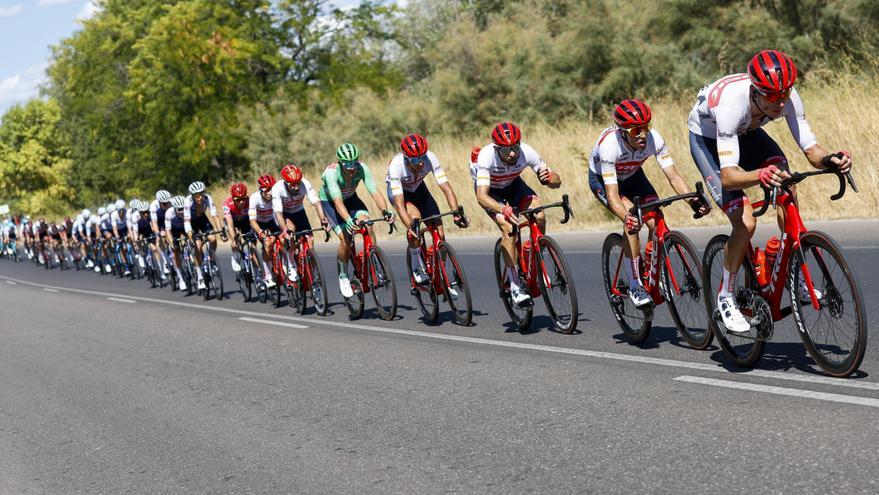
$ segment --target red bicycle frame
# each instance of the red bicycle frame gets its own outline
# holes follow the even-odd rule
[[[361,289],[364,294],[370,291],[370,284],[367,283],[366,274],[364,269],[366,256],[371,250],[374,245],[368,227],[375,223],[384,220],[369,220],[357,222],[357,229],[350,236],[349,247],[350,259],[354,268],[354,276],[360,283]],[[374,282],[378,283],[378,277],[372,264],[370,263],[370,271],[369,275]],[[355,236],[359,234],[362,238],[362,246],[359,252],[356,248]],[[391,234],[395,228],[393,222],[389,225]]]
[[[424,261],[426,271],[437,294],[442,294],[445,290],[445,281],[448,280],[445,263],[441,262],[437,263],[438,249],[440,242],[444,242],[444,238],[440,235],[438,226],[439,224],[432,221],[450,215],[459,214],[463,216],[463,207],[456,210],[440,214],[424,219],[412,219],[415,223],[415,227],[422,239],[420,250]],[[431,245],[428,247],[422,235],[425,232],[421,225],[426,225],[426,229],[431,237]],[[424,286],[419,286],[415,281],[414,277],[410,272],[410,283],[413,289],[417,289]],[[440,270],[434,272],[434,266],[439,266]]]
[[[537,225],[536,214],[546,209],[560,207],[564,210],[564,217],[561,223],[567,223],[571,215],[568,197],[565,193],[561,202],[554,203],[522,211],[518,214],[525,216],[525,220],[515,225],[514,232],[518,262],[523,273],[524,278],[523,282],[527,285],[531,298],[539,297],[541,294],[536,275],[538,268],[538,258],[540,262],[540,272],[544,278],[544,286],[549,287],[553,283],[548,279],[547,271],[543,265],[542,257],[535,256],[535,250],[539,251],[539,240],[545,235]],[[527,226],[529,230],[529,238],[523,246],[521,238],[521,228]]]

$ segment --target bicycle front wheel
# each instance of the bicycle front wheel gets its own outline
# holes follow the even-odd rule
[[[310,284],[310,294],[317,313],[322,316],[326,315],[328,306],[327,303],[327,295],[325,281],[320,264],[313,251],[309,250],[306,256],[306,262]]]
[[[385,255],[379,246],[373,246],[368,254],[368,262],[366,268],[366,275],[379,315],[385,320],[391,320],[395,317],[397,309],[397,296],[394,277],[391,267]]]
[[[419,307],[423,315],[425,323],[436,323],[438,316],[438,297],[433,282],[432,278],[422,285],[417,285],[414,280],[412,274],[412,259],[410,255],[406,253],[407,268],[412,288],[412,293],[415,297]]]
[[[502,250],[501,241],[499,238],[495,245],[494,254],[494,264],[497,283],[501,298],[505,308],[512,321],[520,332],[529,328],[531,324],[533,316],[533,302],[529,302],[527,305],[520,307],[514,303],[509,289],[509,285],[505,282],[505,271],[502,259]]]
[[[557,328],[564,333],[573,333],[576,329],[578,318],[578,304],[575,286],[565,258],[560,247],[554,239],[548,236],[543,236],[538,240],[539,250],[538,269],[540,280],[539,286],[549,313],[553,319]]]
[[[679,332],[689,345],[696,349],[705,349],[712,343],[713,334],[705,320],[702,284],[703,279],[701,263],[696,250],[689,239],[682,232],[670,231],[664,237],[661,265],[661,280],[664,297],[668,304],[669,310]]]
[[[792,309],[800,336],[809,353],[820,367],[832,376],[847,377],[857,370],[865,354],[867,338],[867,323],[861,290],[855,276],[837,243],[829,235],[811,230],[800,237],[801,250],[797,251],[791,261],[788,285]],[[819,308],[815,310],[807,287],[806,274],[808,274]]]
[[[225,297],[224,289],[224,285],[221,270],[214,257],[214,253],[211,253],[211,277],[210,281],[214,291],[216,300],[221,300]]]
[[[451,308],[454,321],[459,325],[470,326],[472,319],[472,304],[469,286],[455,251],[447,242],[443,241],[439,243],[437,259],[438,265],[433,269],[440,270],[445,296]]]
[[[622,250],[622,236],[617,233],[612,233],[605,239],[602,249],[602,270],[605,289],[612,311],[622,331],[632,343],[640,343],[648,338],[652,325],[652,314],[648,314],[636,308],[628,295],[629,283],[627,274],[629,270],[627,263],[629,263]]]

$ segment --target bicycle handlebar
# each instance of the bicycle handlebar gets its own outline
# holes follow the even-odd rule
[[[396,227],[394,222],[391,222],[383,218],[380,219],[366,220],[359,221],[355,223],[362,228],[369,226],[371,226],[376,223],[381,222],[388,222],[389,226],[389,234],[391,234],[395,231]]]
[[[818,175],[833,174],[837,176],[839,183],[838,191],[830,196],[831,200],[836,201],[843,197],[846,192],[846,183],[848,183],[857,194],[859,190],[850,171],[842,175],[836,168],[827,168],[821,170],[791,174],[791,177],[782,181],[781,186],[768,188],[763,187],[764,197],[761,207],[753,215],[755,218],[764,215],[771,203],[773,207],[777,206],[778,191],[781,189],[789,193],[789,187],[797,184],[809,177]],[[843,157],[842,153],[836,153],[832,155],[838,158]]]
[[[563,194],[562,201],[536,207],[519,212],[519,215],[523,215],[528,217],[532,217],[541,211],[552,208],[561,207],[564,212],[564,216],[560,223],[563,224],[567,223],[574,215],[572,210],[570,207],[569,198],[567,194]]]
[[[421,224],[425,223],[442,218],[446,216],[454,215],[458,215],[465,218],[464,210],[463,206],[459,206],[456,210],[451,210],[447,212],[431,216],[423,219],[415,218],[412,219],[412,229],[417,233],[415,234],[420,234],[420,230]]]
[[[318,227],[320,228],[315,228],[294,232],[289,235],[296,237],[296,238],[309,235],[315,232],[320,231],[324,232],[325,236],[325,241],[323,242],[328,242],[330,239],[330,235],[329,231],[324,229],[323,227]]]
[[[652,211],[669,205],[677,201],[694,198],[698,199],[700,204],[690,206],[694,209],[693,219],[698,219],[705,215],[698,213],[698,208],[704,205],[708,207],[708,211],[704,214],[706,215],[711,211],[710,203],[704,191],[704,187],[702,182],[696,182],[694,187],[697,191],[655,200],[641,205],[639,196],[633,198],[634,205],[629,211],[632,215],[636,215],[640,224],[644,224],[642,216],[644,211]]]

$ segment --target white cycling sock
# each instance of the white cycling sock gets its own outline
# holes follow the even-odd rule
[[[640,256],[629,258],[629,284],[630,288],[642,285],[639,272],[640,270]]]
[[[724,268],[723,271],[723,279],[719,293],[720,297],[728,297],[732,296],[734,291],[735,285],[735,281],[737,272],[731,272]]]
[[[199,281],[201,281],[203,279],[203,275],[202,268],[199,266],[197,266],[197,276]]]
[[[265,274],[269,274],[271,273],[271,269],[268,264],[269,263],[264,260],[262,260],[262,263],[264,271]]]
[[[420,254],[420,248],[409,248],[409,254],[413,271],[423,267]]]
[[[513,267],[507,267],[506,272],[507,280],[509,281],[511,289],[519,288],[519,278],[516,269]]]

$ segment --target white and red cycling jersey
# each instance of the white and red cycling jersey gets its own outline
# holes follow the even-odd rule
[[[391,196],[402,196],[404,191],[409,192],[413,192],[420,187],[424,180],[430,173],[434,174],[437,184],[443,184],[448,182],[448,178],[442,168],[437,156],[431,151],[427,151],[426,156],[426,161],[418,172],[414,172],[406,165],[404,155],[400,152],[389,162],[388,169],[385,180],[391,191]]]
[[[289,191],[285,181],[277,181],[271,189],[272,203],[273,212],[291,214],[304,210],[304,199],[307,196],[311,204],[316,204],[319,200],[318,195],[307,179],[302,178],[297,194],[295,194]]]
[[[246,198],[242,208],[238,208],[231,196],[224,200],[222,207],[224,217],[228,217],[232,219],[233,223],[246,222],[249,220],[249,211],[250,197]]]
[[[536,173],[548,168],[539,154],[531,147],[524,143],[520,144],[521,151],[515,164],[509,165],[500,160],[496,153],[494,143],[483,146],[478,156],[475,171],[476,186],[489,186],[493,189],[503,188],[511,184],[522,172],[525,168],[529,167]],[[470,169],[472,175],[474,170]]]
[[[609,127],[603,131],[596,143],[589,157],[589,169],[594,173],[601,176],[604,184],[616,184],[623,181],[636,173],[650,156],[654,156],[662,169],[675,165],[663,139],[656,129],[651,129],[647,136],[647,147],[642,150],[636,150],[631,147],[617,127]]]
[[[263,223],[274,221],[274,211],[272,203],[272,199],[264,200],[260,191],[256,191],[250,196],[249,201],[248,216],[250,220],[254,220],[258,222]]]
[[[721,168],[738,165],[740,155],[738,137],[744,134],[750,129],[760,128],[772,120],[765,115],[753,124],[750,106],[751,96],[751,84],[747,73],[726,76],[702,88],[699,93],[697,103],[689,114],[688,125],[690,131],[701,136],[717,140],[718,156]],[[792,88],[789,99],[783,108],[783,115],[794,138],[803,151],[818,143],[806,119],[803,102],[796,90]]]

